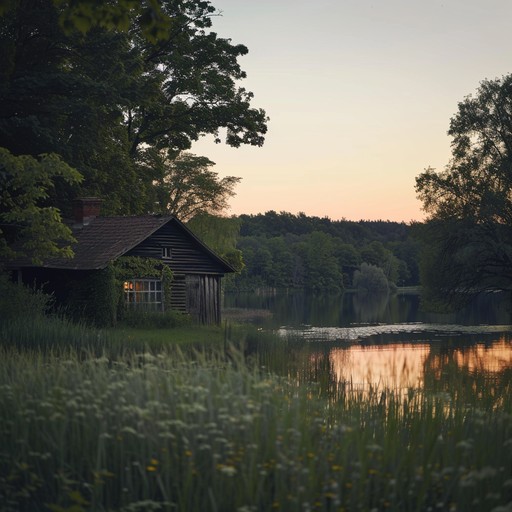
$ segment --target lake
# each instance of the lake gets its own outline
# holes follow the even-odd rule
[[[504,294],[491,294],[481,297],[457,313],[443,314],[422,311],[419,293],[401,293],[394,295],[366,296],[354,293],[316,295],[299,292],[289,293],[248,293],[226,294],[224,303],[226,318],[245,319],[261,328],[279,334],[283,341],[283,347],[252,347],[267,364],[279,373],[297,374],[299,378],[327,383],[328,387],[340,382],[361,390],[378,387],[388,387],[404,389],[429,386],[441,391],[448,388],[453,378],[470,378],[483,382],[504,385],[512,372],[512,327],[510,303]],[[276,357],[276,351],[286,352]]]

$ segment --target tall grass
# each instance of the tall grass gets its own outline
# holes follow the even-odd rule
[[[164,510],[195,511],[418,511],[423,510],[500,511],[512,509],[512,396],[509,384],[493,388],[492,392],[471,393],[464,379],[452,381],[453,389],[431,392],[373,388],[362,393],[346,385],[330,383],[332,394],[323,393],[321,383],[308,383],[294,375],[278,376],[258,363],[248,364],[243,352],[230,348],[228,358],[224,350],[190,353],[176,347],[171,351],[130,351],[111,353],[88,349],[85,338],[70,351],[22,350],[15,346],[0,347],[0,508],[6,511]]]

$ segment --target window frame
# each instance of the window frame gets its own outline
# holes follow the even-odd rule
[[[128,309],[140,309],[152,311],[164,311],[164,301],[162,280],[153,278],[134,278],[125,280],[123,284],[124,303]]]

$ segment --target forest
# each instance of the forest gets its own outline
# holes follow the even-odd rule
[[[318,292],[338,292],[349,289],[389,292],[404,286],[418,286],[420,281],[420,265],[421,241],[415,237],[416,225],[387,221],[359,221],[337,220],[284,212],[269,211],[263,214],[223,217],[204,214],[198,215],[189,221],[188,225],[195,233],[229,262],[238,271],[236,275],[226,276],[225,288],[230,291],[247,291],[259,289],[305,289]]]

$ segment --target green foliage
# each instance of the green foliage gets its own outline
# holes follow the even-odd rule
[[[235,269],[239,275],[245,267],[245,262],[241,250],[237,248],[237,243],[239,236],[241,222],[239,218],[233,217],[223,217],[202,213],[195,216],[187,222],[187,226],[197,237]],[[223,286],[230,288],[235,278],[235,274],[227,274],[223,280]]]
[[[512,225],[512,198],[510,192],[512,185],[512,177],[510,170],[512,155],[512,75],[507,75],[499,79],[482,81],[475,97],[469,96],[459,103],[457,112],[450,121],[449,134],[452,138],[452,159],[444,171],[438,173],[430,168],[416,178],[416,191],[431,219],[444,219],[448,218],[471,219],[478,223],[490,221]]]
[[[171,308],[171,290],[174,277],[172,269],[167,265],[163,264],[161,260],[153,258],[145,258],[133,256],[124,256],[117,259],[113,264],[116,280],[116,287],[118,291],[119,302],[118,307],[118,315],[123,319],[127,321],[129,317],[139,314],[134,311],[127,312],[125,309],[124,299],[123,284],[126,280],[149,278],[162,279],[163,293],[164,311],[170,312]],[[141,312],[141,318],[145,316]]]
[[[85,177],[80,190],[73,184],[60,182],[48,200],[48,205],[65,211],[72,198],[79,194],[104,197],[104,211],[110,214],[154,211],[154,183],[162,176],[157,168],[147,164],[147,155],[162,153],[171,160],[201,136],[210,134],[219,139],[220,129],[226,132],[226,144],[237,147],[242,144],[263,145],[267,119],[265,111],[251,107],[253,94],[238,85],[246,77],[237,60],[247,53],[247,48],[220,37],[211,30],[215,9],[208,1],[183,1],[163,0],[100,2],[90,0],[37,2],[29,9],[20,0],[12,2],[11,10],[0,15],[0,145],[15,155],[59,154],[64,162],[78,170]],[[70,29],[77,26],[82,32]]]
[[[49,312],[53,305],[53,298],[39,289],[32,289],[20,284],[12,282],[7,273],[0,273],[0,324],[5,324],[16,319],[26,320],[28,318],[42,317]]]
[[[451,120],[449,133],[452,137],[452,159],[442,173],[429,168],[416,178],[416,190],[426,212],[428,225],[417,231],[425,247],[422,265],[422,275],[431,299],[441,304],[453,304],[455,299],[470,298],[475,292],[512,289],[512,245],[510,241],[512,230],[512,175],[510,171],[512,160],[512,74],[495,80],[486,80],[482,82],[475,97],[469,96],[459,103],[457,112]]]
[[[169,313],[171,310],[171,294],[172,284],[174,277],[173,272],[168,265],[164,265],[161,271],[161,275],[163,291],[164,311]]]
[[[72,185],[81,182],[80,174],[66,164],[56,155],[42,155],[37,158],[29,156],[16,156],[0,146],[0,258],[27,257],[35,264],[41,264],[43,259],[54,256],[73,257],[71,246],[74,240],[70,229],[62,223],[59,209],[46,205],[57,180]]]
[[[154,175],[153,186],[158,205],[158,212],[175,216],[183,222],[202,214],[219,214],[228,208],[228,199],[235,195],[234,188],[241,178],[230,176],[219,178],[217,173],[210,169],[216,164],[207,158],[184,152],[171,160],[164,151],[157,152],[153,150],[147,150],[144,154],[144,162]]]
[[[120,298],[119,289],[119,285],[116,279],[116,273],[112,264],[103,269],[91,271],[86,275],[76,279],[76,281],[69,283],[68,287],[70,291],[67,301],[65,313],[69,315],[76,320],[82,320],[97,326],[101,327],[114,325],[117,321],[118,305]]]
[[[84,34],[96,27],[100,27],[109,30],[116,30],[127,32],[134,23],[136,17],[140,19],[140,25],[145,38],[154,43],[167,37],[172,27],[172,20],[163,13],[158,0],[118,0],[114,3],[98,2],[94,0],[53,0],[54,5],[59,8],[60,14],[59,21],[64,30],[68,33],[77,30]]]
[[[187,356],[183,350],[131,351],[112,359],[110,353],[96,354],[82,348],[58,354],[0,348],[0,406],[3,416],[0,441],[0,495],[11,510],[39,510],[42,502],[55,511],[78,506],[93,510],[186,510],[190,512],[216,510],[307,510],[391,510],[401,512],[456,509],[471,512],[506,510],[510,497],[510,450],[512,430],[510,372],[503,372],[501,381],[480,378],[446,365],[441,373],[433,371],[426,380],[432,387],[403,389],[378,387],[363,391],[344,382],[312,382],[311,376],[329,367],[329,357],[302,358],[273,342],[267,358],[307,366],[310,372],[289,372],[290,378],[267,372],[260,364],[249,366],[240,352],[232,348]]]
[[[299,253],[303,257],[305,275],[304,284],[306,289],[318,291],[322,290],[333,291],[341,291],[343,284],[342,276],[334,252],[333,237],[318,231],[314,231],[305,238],[304,242],[297,246]]]
[[[144,278],[159,278],[162,273],[162,261],[154,258],[145,258],[134,256],[122,256],[113,263],[116,279],[120,282],[131,279]]]
[[[253,216],[243,215],[239,217],[242,222],[238,247],[242,252],[246,266],[240,276],[235,276],[232,282],[228,284],[231,289],[280,288],[306,288],[314,290],[333,291],[353,287],[353,274],[363,261],[380,267],[390,283],[401,285],[417,285],[419,281],[418,263],[420,246],[409,237],[410,227],[402,223],[378,221],[374,222],[331,221],[327,218],[309,217],[304,214],[294,215],[287,213],[268,212]]]
[[[96,27],[100,27],[109,30],[128,31],[133,22],[135,16],[139,17],[143,35],[150,41],[154,43],[168,36],[172,25],[171,20],[162,12],[159,0],[117,0],[111,3],[101,2],[94,0],[52,0],[59,13],[59,23],[67,34],[77,30],[84,34]],[[4,0],[0,5],[0,16],[12,14],[18,2],[14,0]]]
[[[385,293],[389,292],[389,285],[388,280],[382,268],[366,263],[362,263],[359,270],[354,273],[354,278],[353,282],[354,286],[358,291],[362,291],[368,293]]]

